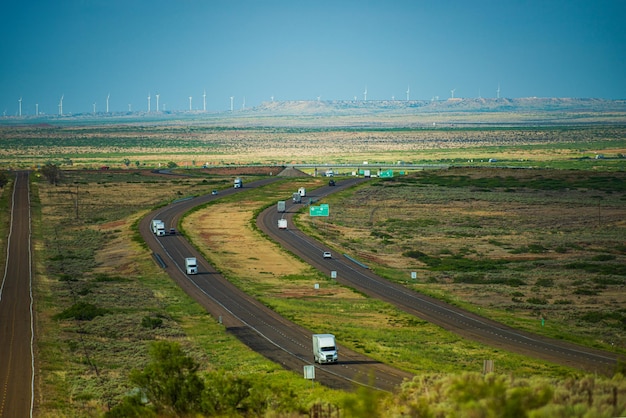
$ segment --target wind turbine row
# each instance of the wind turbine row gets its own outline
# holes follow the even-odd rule
[[[58,115],[63,117],[63,106],[64,94],[62,94],[58,103]],[[160,94],[156,93],[156,112],[163,111],[166,105],[160,106]],[[18,103],[18,110],[17,115],[22,118],[23,112],[23,98],[19,96]],[[207,105],[206,101],[207,97],[206,90],[203,90],[202,97],[202,111],[207,112]],[[152,94],[148,92],[147,99],[147,113],[152,112]],[[106,97],[106,113],[110,113],[110,92]],[[408,85],[405,93],[407,102],[411,100],[410,93],[410,85]],[[496,91],[496,99],[500,99],[501,95],[501,87],[499,82]],[[193,107],[192,96],[188,96],[189,104],[188,111],[193,111]],[[230,112],[234,111],[234,96],[230,96]],[[367,102],[368,89],[366,85],[363,94],[363,101]],[[450,99],[455,99],[455,95],[456,88],[450,89]],[[246,99],[243,95],[241,109],[245,110],[246,106]],[[35,114],[39,117],[39,103],[35,104],[36,109]],[[96,113],[96,102],[92,102],[93,113]],[[439,96],[433,96],[432,101],[439,100]],[[131,112],[133,107],[128,103],[128,111]],[[321,101],[321,96],[316,96],[317,101]],[[394,102],[397,96],[391,96]],[[481,98],[480,89],[477,97]],[[274,97],[272,94],[271,101],[274,102]],[[354,96],[354,101],[357,101],[357,96]]]

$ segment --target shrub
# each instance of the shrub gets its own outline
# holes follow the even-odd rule
[[[535,285],[541,287],[553,287],[554,285],[554,280],[550,278],[540,278],[539,280],[538,278],[535,284]]]
[[[152,344],[150,350],[151,362],[144,370],[131,372],[130,377],[131,382],[141,388],[158,413],[165,415],[175,415],[180,416],[199,410],[201,395],[204,388],[204,383],[197,374],[200,365],[183,352],[179,344],[163,341]]]
[[[152,329],[160,328],[162,326],[163,322],[162,318],[146,316],[144,318],[143,316],[141,323],[142,327]]]
[[[55,319],[72,319],[90,321],[96,317],[105,315],[109,313],[109,311],[103,308],[99,308],[92,304],[84,302],[78,302],[73,305],[69,308],[56,315],[55,314]]]

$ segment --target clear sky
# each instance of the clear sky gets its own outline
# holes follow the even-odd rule
[[[500,97],[570,97],[626,99],[626,0],[244,0],[3,0],[0,9],[0,114],[17,115],[21,96],[23,115],[33,115],[38,104],[41,113],[56,114],[62,94],[64,113],[81,113],[106,110],[106,96],[110,94],[109,111],[146,110],[151,95],[151,109],[156,111],[156,93],[160,110],[188,110],[191,95],[193,109],[202,109],[205,90],[207,110],[228,110],[232,95],[235,109],[250,107],[273,100],[363,100],[367,88],[367,100],[405,100],[408,87],[411,99],[449,98],[454,88],[454,97],[495,97],[500,84]]]

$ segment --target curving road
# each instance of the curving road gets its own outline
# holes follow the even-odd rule
[[[289,250],[329,276],[331,271],[336,271],[338,282],[358,290],[370,296],[387,302],[410,314],[442,327],[465,338],[508,351],[595,373],[609,374],[614,371],[618,358],[617,354],[593,349],[520,331],[411,290],[401,285],[390,282],[378,276],[362,265],[346,257],[336,257],[328,261],[322,258],[322,252],[327,250],[323,244],[309,237],[294,227],[292,220],[293,216],[300,208],[292,203],[288,203],[286,214],[278,213],[275,207],[270,207],[260,214],[256,224],[270,237]],[[326,186],[313,191],[312,199],[319,199],[335,191],[336,187]],[[286,230],[280,230],[276,227],[279,218],[286,218],[290,227]],[[348,180],[347,184],[352,184],[357,180]]]
[[[139,229],[146,242],[155,254],[155,259],[159,262],[178,285],[224,325],[226,329],[254,350],[287,369],[301,374],[305,365],[313,365],[312,345],[311,338],[312,332],[287,320],[235,287],[202,258],[189,242],[179,235],[156,236],[150,232],[150,223],[152,219],[164,220],[167,229],[178,224],[181,215],[194,207],[226,195],[243,192],[248,188],[266,185],[279,179],[273,178],[248,184],[242,189],[229,189],[221,192],[218,196],[208,195],[175,203],[151,213],[140,222]],[[339,341],[340,363],[333,365],[316,365],[316,380],[330,387],[347,390],[352,389],[359,384],[386,391],[393,391],[403,380],[412,378],[411,374],[398,370],[341,346]],[[195,275],[185,275],[184,270],[184,257],[197,257],[199,274]]]
[[[11,202],[11,214],[4,275],[0,287],[0,417],[27,417],[33,415],[34,393],[34,331],[32,285],[31,225],[29,183],[29,172],[17,172]]]
[[[463,337],[505,350],[588,371],[605,374],[613,371],[617,361],[617,355],[535,335],[514,329],[413,291],[378,277],[367,268],[341,256],[326,261],[322,256],[325,246],[293,227],[292,218],[300,206],[287,201],[287,213],[278,213],[274,204],[257,217],[257,226],[286,248],[326,274],[335,271],[339,282],[394,305],[410,314],[438,325]],[[302,373],[303,366],[312,364],[311,332],[285,319],[235,287],[209,265],[193,247],[180,235],[157,237],[152,234],[149,227],[151,219],[156,218],[166,221],[166,227],[175,226],[183,214],[194,207],[219,197],[209,195],[173,204],[148,215],[140,222],[140,232],[168,273],[183,289],[223,323],[228,330],[253,349],[287,369]],[[365,384],[372,375],[376,379],[368,384],[375,388],[390,392],[405,379],[410,379],[412,375],[376,361],[340,346],[340,361],[338,365],[316,365],[316,379],[327,386],[342,389],[352,389],[356,383]],[[318,199],[330,193],[346,188],[365,180],[351,179],[336,183],[334,187],[324,186],[305,199]],[[189,276],[184,273],[184,257],[195,256],[199,264],[199,275]],[[245,189],[228,189],[219,196],[242,192],[247,188],[264,186],[278,179],[272,178],[248,184]],[[278,218],[288,219],[289,228],[285,231],[277,228]]]

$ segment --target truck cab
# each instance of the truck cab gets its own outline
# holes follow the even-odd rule
[[[157,236],[164,236],[166,235],[165,226],[164,222],[160,220],[156,219],[153,219],[151,223],[151,229],[153,233]]]
[[[195,257],[187,257],[189,258],[185,258],[185,264],[186,274],[190,275],[197,274],[198,271],[197,266],[197,262]]]
[[[332,334],[313,334],[312,337],[314,358],[314,362],[321,364],[326,363],[337,363],[338,359],[338,350],[335,341],[335,336]]]

